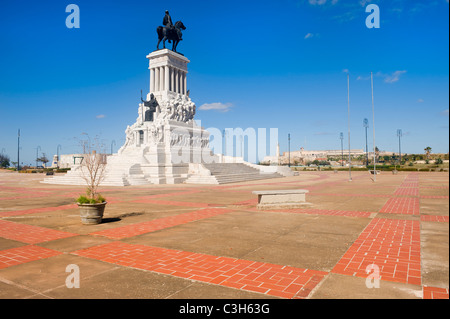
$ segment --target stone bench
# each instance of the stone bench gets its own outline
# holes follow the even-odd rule
[[[251,193],[258,195],[258,201],[257,208],[262,210],[265,209],[273,209],[296,208],[303,207],[306,203],[306,194],[310,191],[303,189],[294,189],[292,190],[270,190],[254,191]]]
[[[379,170],[374,170],[376,171],[373,170],[368,171],[372,174],[377,174],[378,175],[382,172]]]

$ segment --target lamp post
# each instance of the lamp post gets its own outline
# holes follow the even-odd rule
[[[344,155],[343,154],[343,138],[344,140],[343,132],[340,133],[341,147],[341,166],[343,166]]]
[[[399,140],[399,165],[401,165],[401,161],[402,157],[401,152],[401,143],[402,131],[403,130],[399,129],[397,131],[397,136]]]
[[[58,144],[57,147],[57,168],[59,168],[59,163],[60,159],[59,154],[59,150],[62,148],[60,144]]]
[[[39,151],[41,148],[40,146],[37,146],[36,151],[36,169],[38,165],[37,166],[38,161],[38,157]]]
[[[371,72],[371,87],[372,103],[372,107],[373,123],[372,128],[373,126],[373,149],[374,165],[374,169],[373,167],[374,173],[374,177],[373,181],[376,182],[376,153],[375,134],[375,121],[374,102],[373,83],[373,72]]]
[[[290,134],[288,134],[288,167],[292,166],[290,164]]]
[[[351,157],[350,138],[350,111],[349,92],[349,75],[347,72],[348,95],[348,147],[349,155],[348,153],[349,161],[349,181],[352,181],[351,172]]]
[[[366,117],[363,121],[363,127],[365,128],[365,132],[366,148],[366,167],[368,164],[368,149],[367,134],[367,130],[369,126],[368,122],[369,123],[367,118]]]
[[[111,145],[111,154],[113,154],[113,143],[115,147],[116,144],[115,140],[112,140]]]
[[[17,156],[17,172],[19,172],[20,166],[20,155],[19,157],[20,149],[20,129],[18,129],[18,141]]]

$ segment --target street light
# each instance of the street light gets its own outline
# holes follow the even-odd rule
[[[20,155],[19,157],[20,149],[20,129],[18,129],[18,142],[17,157],[17,172],[19,172],[20,166]]]
[[[38,165],[37,166],[39,155],[38,157],[39,151],[40,149],[41,151],[41,147],[39,145],[36,149],[36,169]]]
[[[366,117],[363,121],[363,126],[365,129],[366,148],[366,166],[368,166],[368,149],[367,134],[367,130],[369,126],[369,122],[367,118]]]
[[[344,140],[343,132],[340,133],[341,147],[341,166],[343,166],[344,155],[343,154],[343,138]]]
[[[111,145],[111,154],[113,154],[113,143],[115,147],[116,144],[115,140],[112,140]]]
[[[351,172],[351,164],[352,166],[351,159],[351,155],[350,136],[350,107],[349,88],[349,75],[347,72],[347,76],[348,94],[348,147],[349,155],[348,153],[349,161],[349,181],[352,181]]]
[[[399,139],[399,159],[400,157],[399,165],[401,165],[401,143],[402,131],[403,130],[399,129],[397,131],[397,136]]]
[[[62,148],[60,144],[58,144],[57,147],[57,168],[59,168],[59,163],[60,159],[59,154],[59,150]]]
[[[290,134],[288,134],[288,167],[290,167]]]

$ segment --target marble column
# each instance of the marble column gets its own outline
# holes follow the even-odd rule
[[[170,81],[170,73],[169,66],[165,66],[164,68],[165,72],[164,78],[165,84],[165,88],[164,86],[165,91],[169,91]]]
[[[185,72],[183,72],[183,95],[186,95],[187,93],[187,73]]]
[[[170,69],[170,75],[171,85],[170,89],[173,93],[174,89],[174,83],[175,85],[174,78],[174,69],[172,66]]]
[[[179,88],[178,75],[179,71],[175,68],[174,69],[174,81],[175,83],[174,88],[174,92],[177,93]]]
[[[155,90],[155,73],[154,68],[151,68],[150,71],[150,91],[152,94]]]
[[[155,76],[155,82],[154,87],[156,92],[159,91],[160,91],[159,82],[160,77],[159,72],[159,68],[157,67],[154,68]]]
[[[160,68],[159,66],[160,72],[160,91],[163,91],[164,89],[164,68],[162,65]]]

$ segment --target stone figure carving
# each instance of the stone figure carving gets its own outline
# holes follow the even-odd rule
[[[196,107],[194,103],[189,99],[187,99],[181,96],[171,97],[167,100],[161,101],[160,107],[161,113],[158,114],[158,118],[162,120],[172,120],[182,122],[189,122],[193,120],[196,111]]]
[[[156,110],[156,109],[159,105],[156,99],[153,94],[152,92],[150,95],[150,100],[148,101],[144,101],[142,98],[142,89],[141,92],[141,100],[144,104],[144,107],[146,107],[149,109],[145,111],[144,120],[145,121],[153,121],[153,114]]]
[[[156,32],[157,30],[158,38],[157,49],[159,49],[159,45],[162,40],[163,42],[163,48],[165,48],[165,41],[168,39],[169,43],[173,42],[172,47],[172,51],[177,52],[176,50],[179,43],[182,39],[182,34],[181,30],[187,29],[181,21],[176,21],[175,24],[172,24],[172,20],[170,16],[168,11],[166,9],[165,15],[163,19],[163,23],[164,27],[162,26],[158,26]]]

